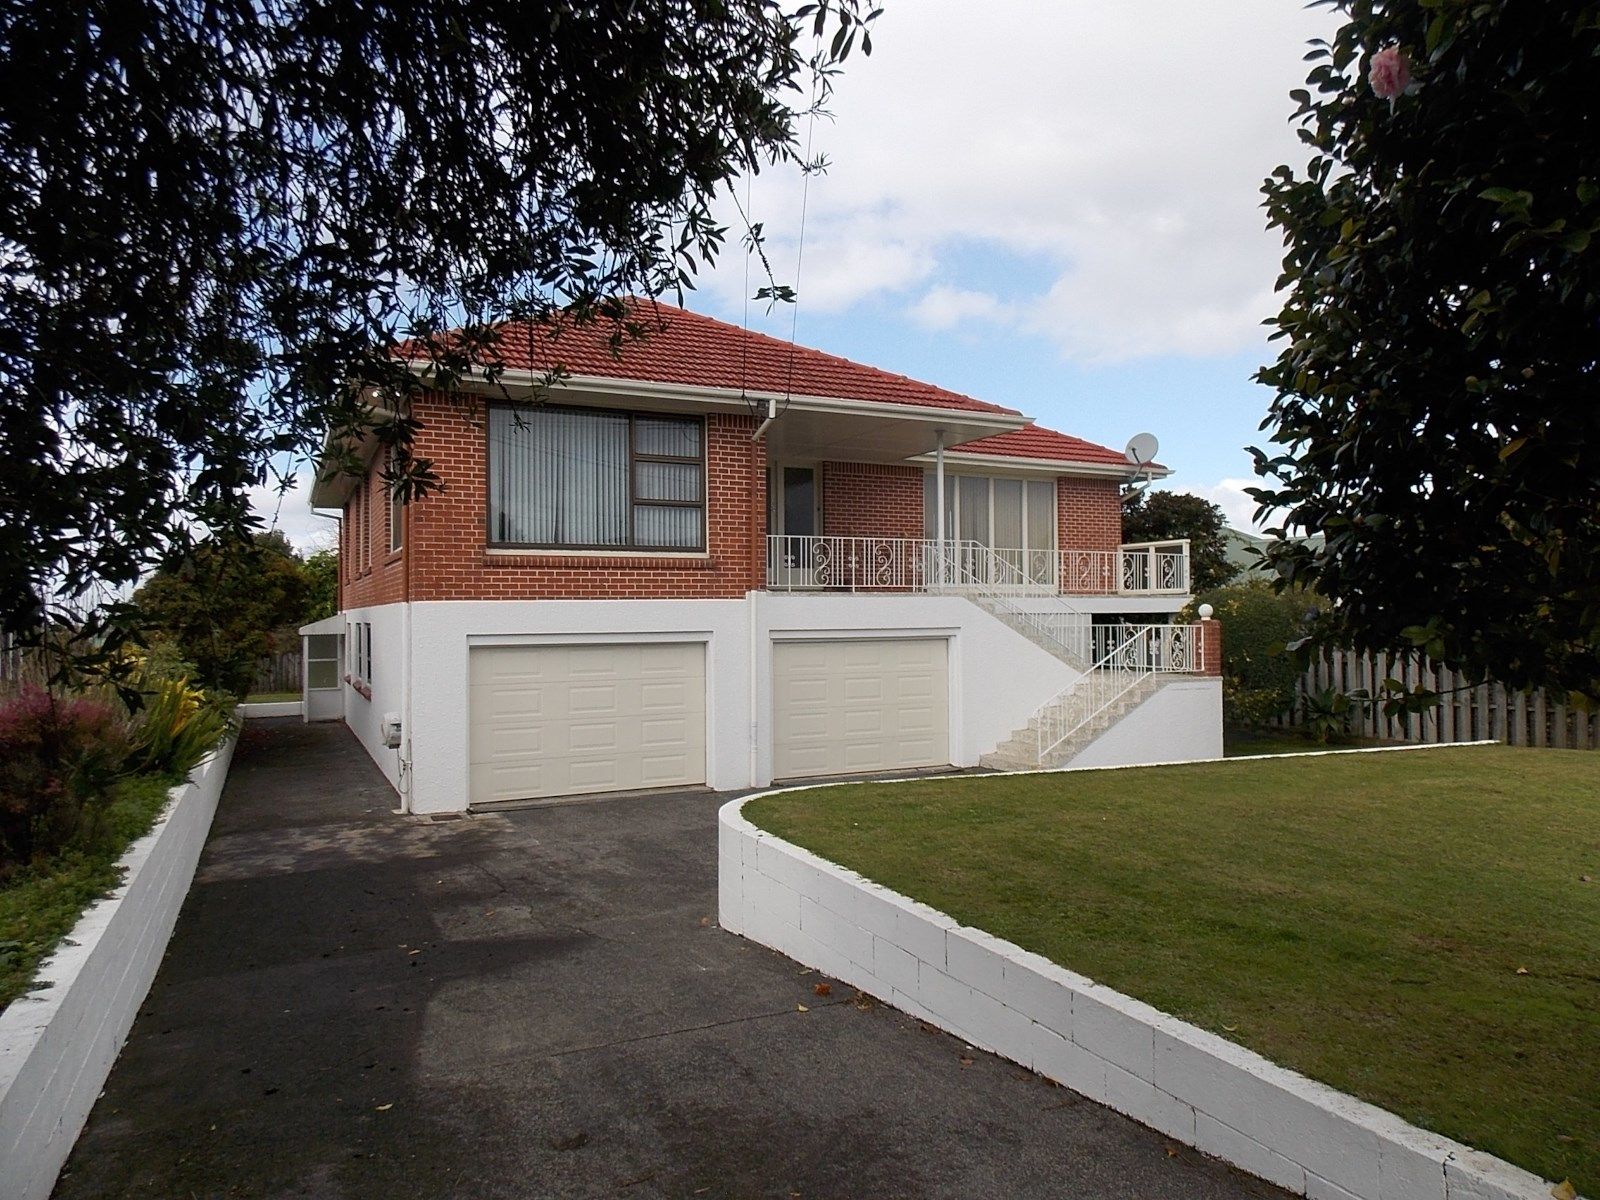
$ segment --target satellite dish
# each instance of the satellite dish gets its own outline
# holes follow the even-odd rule
[[[1146,432],[1135,434],[1128,442],[1123,453],[1129,462],[1138,467],[1143,467],[1153,462],[1159,450],[1159,442],[1153,434]]]

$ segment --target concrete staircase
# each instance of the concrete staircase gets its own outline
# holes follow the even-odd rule
[[[1076,730],[1040,762],[1037,754],[1039,718],[1036,716],[993,751],[980,757],[981,767],[1002,771],[1023,771],[1052,769],[1066,765],[1093,742],[1161,688],[1171,677],[1151,674],[1133,683],[1113,702]]]

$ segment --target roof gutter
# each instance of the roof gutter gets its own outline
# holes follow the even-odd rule
[[[1021,429],[1032,423],[1032,418],[1012,411],[863,400],[856,398],[783,393],[630,379],[610,376],[570,375],[554,383],[547,383],[545,374],[519,368],[506,368],[492,384],[480,371],[463,374],[462,384],[480,390],[499,386],[574,392],[596,392],[608,396],[734,408],[748,411],[751,401],[765,402],[770,412],[778,403],[802,411],[851,415],[895,415],[908,420],[949,423],[954,415],[964,423],[993,427],[996,433]]]

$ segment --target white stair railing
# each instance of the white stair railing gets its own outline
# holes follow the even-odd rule
[[[1080,668],[1091,661],[1091,616],[1054,592],[1041,592],[1028,579],[1022,565],[975,541],[947,541],[941,548],[938,542],[927,542],[930,564],[925,574],[931,589],[946,590],[965,595],[995,614],[1029,627],[1057,656]]]
[[[1071,737],[1152,675],[1199,672],[1202,664],[1201,629],[1199,625],[1148,625],[1144,626],[1103,626],[1096,630],[1096,651],[1104,650],[1085,674],[1043,706],[1035,716],[1036,761],[1042,764]]]

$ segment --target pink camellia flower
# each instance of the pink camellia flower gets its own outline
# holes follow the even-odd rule
[[[1375,53],[1371,60],[1369,81],[1375,96],[1392,101],[1405,92],[1411,81],[1410,63],[1406,55],[1398,46],[1388,46]]]

